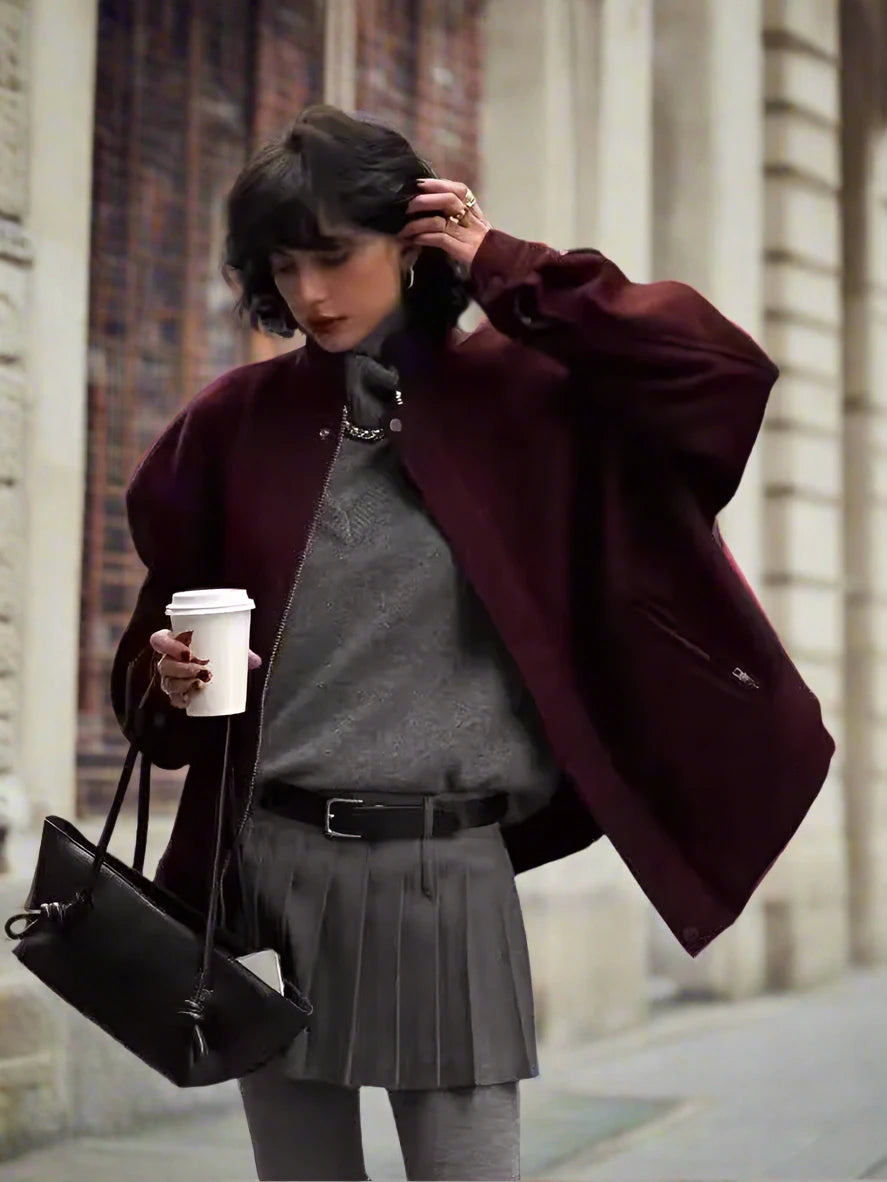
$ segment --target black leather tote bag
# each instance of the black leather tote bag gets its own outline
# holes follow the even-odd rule
[[[224,814],[229,771],[230,718],[215,818],[215,847],[210,898],[206,919],[143,876],[150,800],[150,761],[141,756],[136,846],[132,868],[107,852],[137,758],[136,746],[130,748],[98,845],[91,844],[69,821],[52,816],[45,819],[35,874],[24,912],[11,918],[4,927],[8,936],[18,941],[13,955],[51,990],[162,1075],[180,1087],[206,1086],[246,1076],[282,1052],[307,1024],[312,1006],[290,985],[283,996],[234,959],[239,952],[217,928],[221,885]]]

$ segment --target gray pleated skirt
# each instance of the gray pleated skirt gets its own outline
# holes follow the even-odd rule
[[[393,1090],[455,1088],[515,1081],[538,1074],[532,984],[522,913],[510,862],[498,825],[463,831],[451,838],[417,841],[330,840],[318,828],[257,809],[244,830],[238,854],[242,914],[236,925],[254,950],[272,946],[281,956],[286,976],[309,996],[315,1010],[308,1030],[295,1041],[286,1057],[286,1073],[293,1079],[319,1080],[350,1087],[377,1086]]]

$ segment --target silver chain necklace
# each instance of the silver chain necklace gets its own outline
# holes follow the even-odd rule
[[[350,438],[357,441],[369,443],[379,442],[386,434],[385,428],[362,428],[352,423],[348,417],[346,412],[344,427],[344,432]],[[398,388],[393,396],[396,408],[402,408],[404,404],[402,392]],[[392,418],[389,422],[389,430],[399,432],[402,426],[400,418]]]

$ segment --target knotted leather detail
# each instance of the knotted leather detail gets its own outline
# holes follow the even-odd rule
[[[11,917],[3,927],[8,938],[15,940],[22,939],[33,934],[36,928],[44,921],[61,928],[67,925],[89,906],[90,900],[87,892],[79,892],[69,902],[54,901],[42,904],[39,908],[26,910]],[[15,931],[17,924],[25,922],[25,927],[19,931]]]

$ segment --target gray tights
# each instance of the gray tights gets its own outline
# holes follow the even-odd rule
[[[302,1180],[360,1182],[366,1178],[360,1123],[359,1091],[318,1082],[289,1080],[278,1061],[241,1081],[240,1087],[260,1182],[298,1182]],[[426,1182],[471,1179],[475,1182],[515,1182],[520,1176],[518,1083],[435,1091],[393,1091],[389,1094],[408,1179]]]

